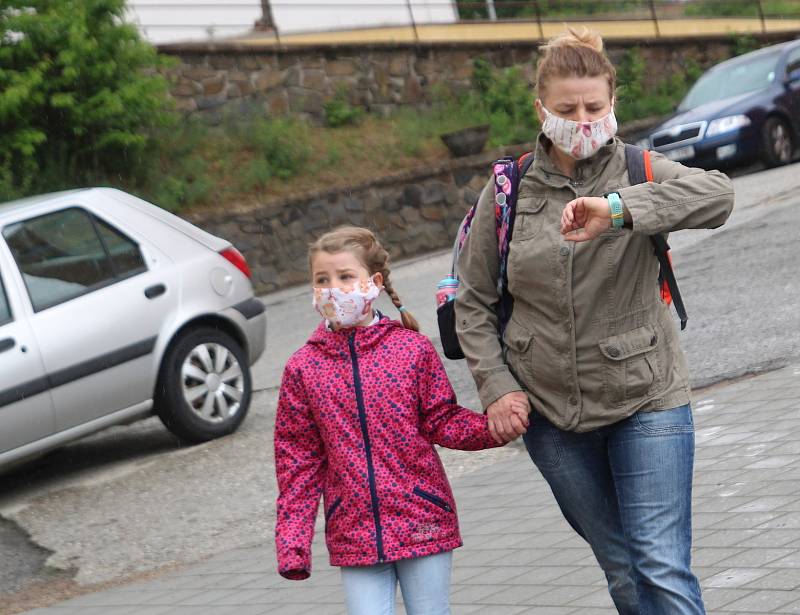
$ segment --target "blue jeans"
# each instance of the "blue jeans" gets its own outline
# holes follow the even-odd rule
[[[639,412],[615,424],[585,433],[561,431],[534,412],[524,440],[531,458],[549,484],[566,520],[590,545],[606,576],[612,599],[620,615],[696,615],[705,613],[698,582],[690,567],[691,535],[691,495],[694,449],[694,431],[691,408],[687,405],[665,411]]]
[[[449,600],[450,580],[452,564],[452,551],[433,555],[362,567],[341,567],[341,576],[345,592],[348,615],[394,615],[397,581],[400,583],[405,608],[407,615],[450,615]]]

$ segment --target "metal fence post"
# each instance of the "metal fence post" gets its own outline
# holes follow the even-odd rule
[[[656,38],[660,38],[660,32],[655,5],[655,0],[650,0],[649,2],[650,6],[652,19],[654,24]]]
[[[539,2],[538,0],[533,0],[533,3],[537,22],[539,31],[540,39],[544,40],[544,35],[542,21],[542,17]]]
[[[762,0],[757,0],[757,7],[760,20],[762,33],[766,34],[766,25],[765,16],[763,11]]]
[[[406,0],[406,3],[408,10],[411,24],[413,28],[415,42],[419,43],[419,35],[417,27],[415,20],[411,3],[411,0]]]

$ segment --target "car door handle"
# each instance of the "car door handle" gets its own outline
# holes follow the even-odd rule
[[[144,294],[149,299],[153,299],[165,293],[166,291],[166,286],[163,284],[156,284],[145,289]]]
[[[6,338],[1,340],[0,341],[0,352],[4,352],[13,348],[17,344],[13,338]]]

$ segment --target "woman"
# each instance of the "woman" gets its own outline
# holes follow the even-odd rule
[[[538,66],[536,111],[543,126],[535,151],[535,161],[520,184],[508,265],[508,287],[514,299],[513,313],[499,343],[496,313],[498,265],[492,182],[484,191],[458,264],[462,279],[456,302],[458,336],[488,415],[492,433],[507,441],[523,434],[528,453],[549,484],[567,521],[591,546],[606,575],[612,598],[620,614],[704,614],[699,584],[690,567],[691,533],[691,490],[694,444],[688,372],[669,307],[660,298],[657,261],[649,235],[689,228],[714,228],[724,223],[734,206],[731,181],[720,172],[686,168],[653,152],[654,183],[629,185],[623,143],[617,138],[614,114],[615,72],[596,33],[569,31],[546,44]],[[514,411],[520,402],[531,404],[529,418]]]

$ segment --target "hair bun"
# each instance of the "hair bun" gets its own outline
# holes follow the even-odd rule
[[[590,29],[584,26],[579,31],[571,27],[567,26],[565,32],[556,36],[547,43],[545,47],[551,48],[556,47],[587,47],[599,53],[603,52],[604,46],[602,38],[599,32]]]

